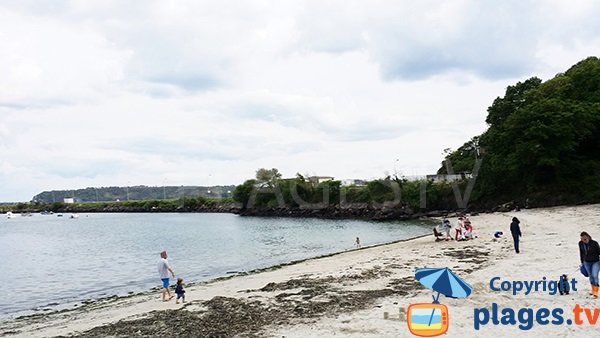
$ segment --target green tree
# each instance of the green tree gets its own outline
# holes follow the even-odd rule
[[[542,196],[555,202],[600,198],[600,136],[600,59],[591,57],[576,64],[564,73],[544,82],[535,77],[508,87],[503,97],[496,98],[489,108],[486,121],[490,127],[480,137],[479,142],[483,156],[483,162],[473,197],[483,200],[504,199],[524,200],[529,196]],[[468,142],[462,147],[447,156],[458,171],[469,166],[465,153],[469,153]]]
[[[278,169],[274,168],[270,169],[261,168],[256,171],[256,183],[261,187],[275,187],[278,181],[283,176],[279,173]]]
[[[239,185],[234,189],[233,194],[233,198],[235,202],[241,203],[244,209],[248,204],[248,202],[252,193],[255,188],[256,184],[256,180],[250,179],[251,180],[246,180],[243,184]]]
[[[475,159],[479,157],[480,151],[479,146],[480,138],[479,136],[475,136],[455,151],[445,151],[446,155],[438,172],[438,174],[452,174],[447,171],[449,165],[453,170],[453,174],[468,172],[471,173],[475,164]]]
[[[339,181],[326,181],[319,184],[316,189],[315,197],[319,203],[324,202],[328,202],[328,204],[339,204],[340,200],[341,182]]]

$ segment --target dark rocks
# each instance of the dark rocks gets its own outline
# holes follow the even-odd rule
[[[343,282],[362,281],[390,275],[389,271],[377,266],[355,275],[346,275],[338,277],[328,276],[320,278],[305,278],[293,279],[278,283],[269,283],[259,290],[253,290],[267,293],[277,292],[272,301],[262,302],[258,300],[240,299],[218,296],[204,302],[194,302],[193,306],[172,310],[154,311],[142,318],[125,320],[94,328],[86,332],[73,334],[77,337],[261,337],[265,336],[264,330],[271,325],[286,325],[313,320],[325,316],[334,316],[372,307],[381,298],[393,296],[409,296],[423,288],[412,276],[392,280],[387,288],[372,290],[344,290],[339,287]]]
[[[271,323],[273,318],[282,317],[278,311],[266,307],[257,301],[249,302],[232,298],[217,296],[210,300],[202,303],[208,310],[197,312],[183,310],[168,310],[152,312],[148,317],[135,320],[122,321],[112,324],[95,328],[74,336],[81,337],[231,337],[240,335],[255,336],[265,326]]]
[[[514,201],[512,201],[496,206],[493,211],[498,212],[508,212],[512,211],[516,209],[517,205]]]
[[[353,219],[376,220],[401,220],[414,218],[414,212],[409,207],[400,205],[392,207],[376,206],[366,204],[343,206],[338,205],[303,207],[253,208],[240,209],[236,214],[243,216],[280,217],[318,218],[333,219]]]

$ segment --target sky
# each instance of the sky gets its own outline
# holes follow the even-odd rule
[[[329,176],[339,179],[373,179],[396,173],[408,176],[436,173],[446,148],[455,149],[486,130],[486,111],[496,97],[503,96],[506,87],[534,76],[547,80],[588,56],[600,56],[600,2],[590,1],[397,1],[197,1],[142,0],[138,1],[54,1],[2,0],[0,8],[0,201],[27,201],[42,191],[108,186],[216,185],[239,184],[255,175],[257,168],[278,168],[285,178],[299,174]]]

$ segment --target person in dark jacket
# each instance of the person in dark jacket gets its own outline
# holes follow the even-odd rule
[[[183,287],[184,283],[184,282],[183,278],[178,278],[176,287],[175,292],[177,296],[176,300],[176,304],[180,303],[179,302],[180,297],[181,298],[183,303],[185,303],[185,291]]]
[[[510,230],[514,241],[514,246],[516,254],[517,253],[519,253],[519,239],[521,236],[520,226],[519,225],[520,221],[515,217],[512,217],[512,222],[510,226]]]
[[[600,247],[598,243],[594,240],[591,237],[587,232],[581,232],[580,237],[579,247],[580,255],[580,260],[588,272],[589,278],[591,285],[592,291],[591,295],[595,298],[599,297],[598,296],[599,288],[599,282],[598,277],[600,270]]]

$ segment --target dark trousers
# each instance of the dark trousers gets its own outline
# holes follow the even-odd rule
[[[519,253],[519,236],[517,235],[513,235],[514,246],[516,254],[517,253]]]

